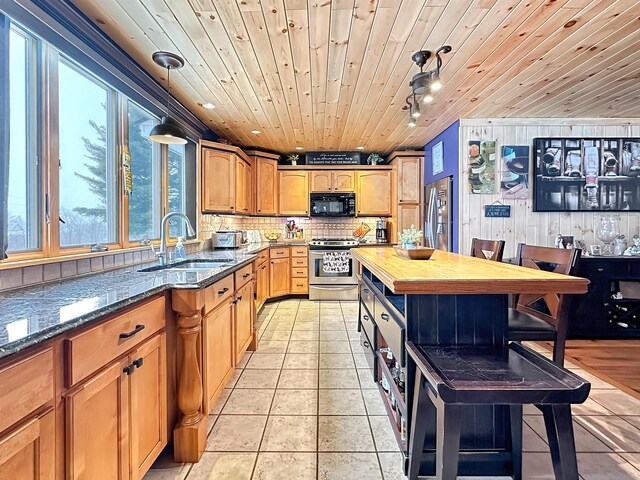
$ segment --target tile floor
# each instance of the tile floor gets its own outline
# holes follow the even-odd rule
[[[286,480],[290,479],[311,480],[403,480],[400,455],[375,384],[358,341],[357,324],[357,302],[312,302],[305,300],[286,300],[265,305],[258,318],[259,346],[255,354],[247,353],[209,418],[210,431],[206,451],[198,465],[171,463],[169,452],[162,456],[145,476],[145,480]],[[640,479],[640,402],[599,379],[573,366],[567,366],[593,383],[589,401],[573,410],[580,475],[583,480],[617,480]],[[525,408],[524,451],[524,479],[554,479],[542,418],[535,408]],[[534,349],[546,353],[542,346],[532,345]]]

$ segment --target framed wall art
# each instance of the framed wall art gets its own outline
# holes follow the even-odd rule
[[[433,177],[443,172],[444,170],[443,146],[443,142],[441,141],[437,143],[432,147],[432,171]]]

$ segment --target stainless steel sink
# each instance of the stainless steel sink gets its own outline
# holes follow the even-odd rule
[[[232,264],[232,260],[208,261],[189,261],[181,263],[164,265],[157,265],[139,270],[141,272],[148,272],[161,270],[182,271],[198,271],[229,266]]]

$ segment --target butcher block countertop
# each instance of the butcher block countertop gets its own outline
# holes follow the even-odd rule
[[[503,263],[436,250],[430,260],[410,260],[398,257],[392,247],[351,249],[352,256],[369,270],[396,294],[469,294],[556,293],[579,294],[587,292],[588,279],[569,276]]]

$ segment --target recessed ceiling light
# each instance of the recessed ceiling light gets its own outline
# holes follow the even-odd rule
[[[295,149],[298,150],[303,150],[303,147],[299,146],[296,146]]]
[[[362,146],[358,146],[357,145],[356,150],[364,150],[364,147]]]
[[[256,134],[256,135],[261,133],[260,130],[255,129],[251,131],[252,134]]]
[[[208,109],[214,109],[215,107],[215,105],[209,102],[202,104],[202,107]]]

